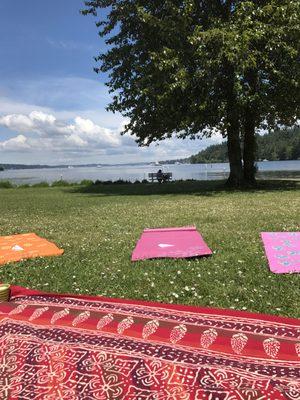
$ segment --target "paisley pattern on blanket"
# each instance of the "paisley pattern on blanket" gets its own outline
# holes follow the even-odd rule
[[[300,321],[268,317],[238,313],[227,314],[222,310],[212,312],[202,308],[183,309],[179,306],[166,307],[160,304],[133,304],[129,302],[104,299],[94,300],[46,295],[15,297],[11,302],[0,303],[0,399],[45,399],[49,400],[64,399],[73,400],[78,399],[181,400],[202,399],[239,400],[261,400],[300,399]]]

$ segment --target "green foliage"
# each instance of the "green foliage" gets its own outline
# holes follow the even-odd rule
[[[200,2],[195,0],[164,1],[126,0],[95,0],[85,2],[87,8],[83,13],[91,13],[102,17],[98,23],[100,37],[105,37],[110,49],[96,58],[100,65],[95,71],[109,72],[108,86],[115,95],[109,109],[130,118],[125,131],[137,136],[139,144],[146,144],[169,137],[174,133],[181,137],[213,134],[217,128],[226,136],[229,122],[228,107],[231,103],[229,97],[234,93],[237,115],[242,128],[245,109],[255,108],[255,127],[266,124],[271,127],[281,123],[292,124],[300,115],[300,69],[298,60],[300,37],[300,2],[296,0],[241,1],[237,0],[217,1],[205,0]],[[233,82],[234,92],[229,88]],[[106,7],[108,12],[101,12]]]
[[[37,183],[32,185],[33,188],[45,188],[50,186],[48,182],[44,181]]]
[[[86,179],[82,180],[79,184],[79,185],[84,186],[89,186],[94,184],[95,183],[91,180]]]
[[[205,163],[224,162],[228,162],[228,154],[226,142],[221,144],[219,144],[210,146],[204,150],[195,155],[192,155],[189,159],[189,160],[192,164],[199,163]]]
[[[64,187],[72,185],[74,185],[74,184],[64,180],[58,180],[53,182],[52,182],[51,186],[54,187]]]
[[[0,190],[1,188],[4,189],[9,189],[14,187],[14,185],[9,181],[0,181]]]
[[[292,130],[278,130],[271,133],[271,134],[258,137],[258,146],[257,159],[261,160],[265,159],[272,160],[295,160],[300,159],[300,128],[295,128]]]
[[[257,135],[257,144],[256,161],[266,159],[271,161],[282,160],[295,160],[300,159],[300,128],[295,128],[291,129],[286,129],[276,130],[262,136]],[[189,160],[192,163],[226,162],[228,161],[228,155],[226,143],[213,145],[195,155],[191,156]]]
[[[26,189],[32,187],[28,184],[24,184],[16,186],[21,189]]]

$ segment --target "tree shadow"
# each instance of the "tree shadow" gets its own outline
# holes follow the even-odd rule
[[[69,192],[97,196],[138,196],[161,195],[184,195],[213,196],[219,193],[246,192],[252,193],[257,192],[300,190],[300,182],[291,180],[262,180],[258,181],[256,186],[252,187],[246,187],[239,189],[233,189],[226,186],[224,181],[201,181],[187,180],[185,181],[176,181],[162,184],[156,183],[130,183],[126,182],[122,183],[96,183],[85,186],[74,187],[68,189]]]

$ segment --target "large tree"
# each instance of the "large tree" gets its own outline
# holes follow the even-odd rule
[[[95,0],[85,2],[84,14],[92,14],[101,18],[97,23],[100,36],[105,37],[108,49],[95,58],[100,66],[94,69],[108,74],[107,84],[114,97],[108,109],[122,113],[129,121],[124,130],[136,136],[139,145],[148,145],[152,142],[166,139],[172,136],[195,138],[212,135],[217,131],[227,138],[230,167],[229,185],[238,186],[246,182],[254,183],[255,177],[255,131],[261,127],[274,127],[281,124],[292,125],[299,117],[299,41],[300,2],[296,0],[251,0],[247,1],[227,0]]]

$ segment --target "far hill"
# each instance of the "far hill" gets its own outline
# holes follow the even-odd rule
[[[283,160],[295,160],[300,159],[300,127],[273,131],[268,134],[262,135],[257,135],[257,161],[264,160],[274,161]],[[225,143],[210,146],[204,150],[186,160],[188,162],[193,163],[203,163],[226,162],[228,161],[227,148],[226,141]]]

